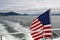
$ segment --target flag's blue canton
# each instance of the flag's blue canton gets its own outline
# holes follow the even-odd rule
[[[43,23],[41,24],[46,25],[50,24],[50,22],[49,10],[39,16],[38,19]]]

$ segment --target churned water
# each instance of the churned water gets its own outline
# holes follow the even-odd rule
[[[20,32],[24,32],[24,33],[12,35],[5,35],[4,34],[3,39],[5,38],[7,40],[29,40],[27,39],[32,40],[33,40],[29,32],[30,32],[29,28],[33,20],[37,17],[39,16],[1,16],[0,19],[0,29],[1,33],[7,33]],[[55,28],[60,28],[60,16],[51,16],[50,19],[51,17],[51,21],[52,29]],[[56,36],[60,35],[60,31],[59,30],[57,31],[52,31],[58,35]],[[60,38],[55,38],[58,39]],[[27,32],[29,33],[26,33]],[[55,40],[55,39],[54,38],[54,40]]]

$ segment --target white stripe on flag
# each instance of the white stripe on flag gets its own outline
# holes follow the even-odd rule
[[[44,31],[50,31],[52,29],[44,29]]]
[[[45,33],[42,35],[52,35],[52,33]]]
[[[33,20],[33,23],[39,20],[37,18],[34,22]]]
[[[36,37],[34,37],[34,39],[38,38],[42,36],[43,36],[43,34]]]
[[[52,26],[50,24],[48,25],[44,25],[44,27]]]
[[[41,24],[31,29],[32,30],[33,30],[43,25]],[[38,29],[42,29],[44,28],[40,28]]]
[[[33,35],[31,36],[33,36],[37,35],[43,32],[44,31],[41,31],[37,33]]]
[[[38,22],[33,25],[30,27],[33,27],[41,22]]]

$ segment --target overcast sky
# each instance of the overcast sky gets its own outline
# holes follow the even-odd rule
[[[1,11],[5,10],[9,11],[7,10],[14,11],[19,10],[17,11],[24,10],[35,10],[38,9],[36,10],[40,9],[38,10],[43,9],[41,10],[45,9],[49,9],[47,8],[55,9],[58,13],[60,10],[60,0],[0,0],[0,10],[3,10]]]

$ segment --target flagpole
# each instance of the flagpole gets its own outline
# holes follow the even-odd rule
[[[51,8],[48,9],[50,10],[49,12],[50,14],[51,12]],[[51,15],[49,14],[50,16],[50,23],[51,21]],[[53,34],[52,37],[53,39]],[[52,24],[51,25],[52,27]],[[52,33],[52,30],[51,31]]]
[[[0,40],[2,40],[2,35],[0,35]]]
[[[1,40],[2,40],[2,34],[1,36]]]

